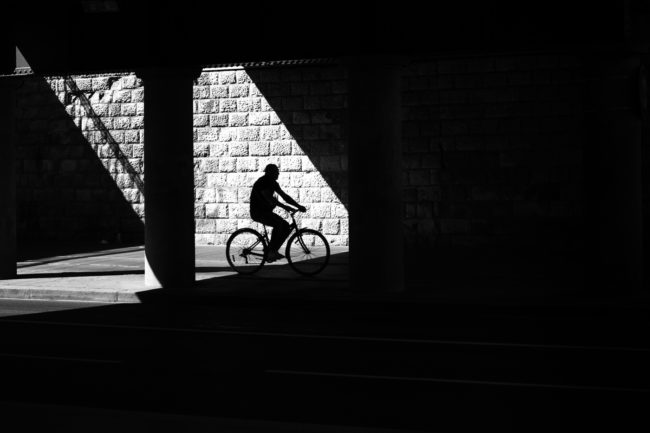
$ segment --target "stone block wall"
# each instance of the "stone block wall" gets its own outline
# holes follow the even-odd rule
[[[404,77],[404,142],[405,228],[409,244],[439,248],[443,250],[482,247],[515,251],[564,251],[578,248],[581,242],[582,195],[581,76],[578,63],[572,57],[527,55],[445,59],[411,65]]]
[[[144,214],[143,185],[143,90],[141,82],[133,74],[118,74],[107,76],[41,77],[26,77],[17,95],[17,114],[18,232],[19,240],[96,241],[126,241],[141,242],[143,238],[143,225],[141,219]]]
[[[570,57],[555,55],[515,55],[431,60],[411,63],[404,70],[403,82],[404,190],[404,232],[407,245],[442,251],[471,247],[567,250],[579,247],[582,204],[581,74],[577,63]],[[333,245],[347,245],[347,85],[345,68],[335,65],[256,68],[228,68],[204,70],[194,85],[195,214],[197,244],[224,244],[232,230],[252,224],[248,216],[249,189],[268,163],[276,163],[282,172],[278,183],[309,210],[301,218],[301,224],[322,230]],[[19,189],[21,236],[92,236],[93,231],[134,236],[142,231],[143,206],[143,83],[132,74],[29,79],[19,98],[20,185]]]
[[[305,214],[299,214],[300,225],[321,230],[332,245],[348,245],[347,196],[347,154],[343,123],[345,117],[346,99],[345,71],[338,67],[324,67],[246,70],[242,68],[204,71],[198,79],[194,91],[195,114],[194,121],[196,243],[224,245],[229,235],[238,228],[256,225],[249,218],[249,197],[252,183],[263,174],[264,167],[270,163],[278,164],[281,173],[278,181],[283,190],[309,209]]]

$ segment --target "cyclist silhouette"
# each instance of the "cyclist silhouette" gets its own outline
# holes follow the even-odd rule
[[[264,170],[265,174],[256,181],[252,188],[250,199],[250,215],[253,220],[273,228],[266,259],[269,263],[285,257],[279,253],[279,249],[282,245],[290,232],[290,224],[280,216],[272,211],[278,206],[290,212],[295,210],[294,209],[280,202],[276,197],[276,193],[285,201],[294,206],[301,212],[305,212],[306,208],[298,203],[281,189],[277,181],[280,171],[276,164],[268,164]]]

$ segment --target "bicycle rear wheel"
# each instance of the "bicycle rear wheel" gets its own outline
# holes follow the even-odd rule
[[[258,271],[264,265],[265,261],[266,242],[260,233],[253,229],[247,228],[243,228],[234,232],[227,241],[226,254],[228,262],[235,271],[241,274],[252,274]]]
[[[285,254],[289,264],[295,271],[303,275],[315,275],[322,271],[328,264],[330,256],[330,248],[328,243],[324,236],[318,231],[311,229],[302,229],[292,235],[288,240]]]

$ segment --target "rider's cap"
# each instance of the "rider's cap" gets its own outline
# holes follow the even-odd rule
[[[265,173],[274,172],[279,172],[279,169],[277,165],[273,164],[269,164],[265,167],[264,171]]]

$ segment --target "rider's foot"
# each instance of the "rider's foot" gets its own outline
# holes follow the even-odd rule
[[[267,255],[266,259],[269,263],[278,260],[282,259],[285,257],[283,255],[276,251],[271,251],[267,253]]]

